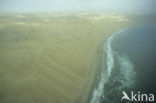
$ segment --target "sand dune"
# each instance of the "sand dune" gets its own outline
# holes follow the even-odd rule
[[[73,102],[82,103],[86,103],[94,78],[96,71],[96,65],[92,65],[96,57],[95,53],[100,43],[110,35],[118,30],[127,26],[132,25],[129,19],[123,16],[119,23],[119,21],[111,16],[110,19],[108,15],[104,18],[105,15],[99,17],[100,19],[92,20],[90,16],[88,15],[84,17],[83,16],[79,17],[72,14],[58,16],[59,14],[55,14],[57,16],[53,16],[54,14],[48,14],[14,14],[2,15],[0,18],[0,36],[0,103],[75,103]]]

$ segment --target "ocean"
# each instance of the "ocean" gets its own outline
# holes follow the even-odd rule
[[[102,47],[102,54],[100,70],[99,79],[97,86],[94,88],[91,99],[90,98],[90,103],[127,103],[134,102],[138,103],[138,99],[141,94],[150,94],[150,93],[155,95],[156,91],[156,59],[156,24],[145,24],[147,25],[143,25],[135,27],[131,27],[123,29],[109,37]],[[133,101],[127,100],[120,101],[123,96],[123,92],[124,90],[130,98],[130,94],[132,91],[137,94],[136,95],[136,100]],[[149,99],[145,97],[142,102],[146,102],[144,100]]]

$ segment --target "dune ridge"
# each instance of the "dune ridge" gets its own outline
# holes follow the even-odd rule
[[[100,55],[99,50],[97,53],[97,50],[101,42],[104,40],[114,32],[132,24],[125,16],[121,16],[122,20],[118,21],[119,16],[113,17],[109,18],[108,14],[104,18],[105,14],[101,14],[92,20],[92,15],[88,14],[84,15],[80,13],[80,17],[75,14],[66,14],[40,13],[35,14],[31,13],[25,14],[4,14],[0,16],[0,36],[0,102],[3,103],[87,103],[94,82],[97,69],[98,63],[92,63],[99,60],[95,59]]]

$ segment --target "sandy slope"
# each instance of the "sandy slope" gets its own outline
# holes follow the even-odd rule
[[[94,16],[87,14],[83,15],[79,14],[76,15],[72,14],[64,15],[63,13],[60,17],[59,14],[13,14],[7,15],[1,14],[0,17],[1,24],[0,25],[0,103],[72,103],[76,102],[79,103],[81,102],[86,103],[88,95],[91,89],[91,85],[93,82],[96,71],[96,65],[92,65],[94,60],[96,57],[95,52],[102,41],[108,37],[108,36],[116,31],[129,25],[131,25],[129,20],[125,17],[123,17],[112,15],[100,15]]]

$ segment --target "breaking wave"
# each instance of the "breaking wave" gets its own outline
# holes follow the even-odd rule
[[[127,28],[125,29],[120,31],[113,35],[109,38],[107,40],[105,44],[104,45],[102,52],[102,57],[101,61],[102,63],[100,70],[99,78],[100,78],[98,83],[97,86],[98,87],[95,87],[92,94],[92,99],[91,97],[90,103],[111,103],[120,102],[119,99],[120,94],[117,94],[122,92],[120,92],[123,88],[127,88],[133,85],[134,83],[134,78],[136,74],[135,74],[133,62],[130,60],[126,54],[120,54],[113,50],[112,45],[113,45],[112,42],[116,35],[123,31],[127,30]],[[113,95],[115,94],[116,96]]]

